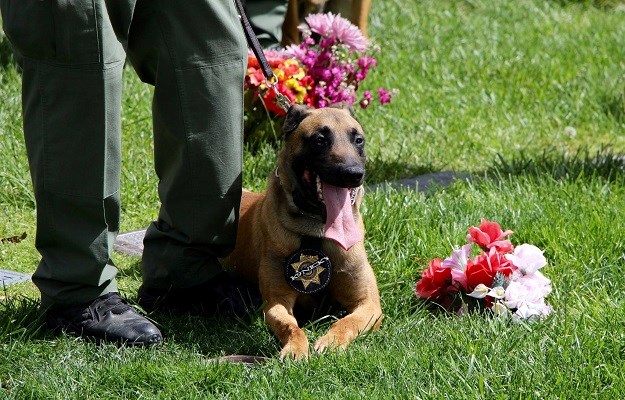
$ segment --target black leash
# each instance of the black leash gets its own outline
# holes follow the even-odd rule
[[[246,14],[241,0],[234,0],[248,43],[249,44],[261,67],[264,76],[266,77],[266,85],[276,93],[276,104],[286,112],[290,108],[291,104],[290,100],[284,95],[277,90],[278,79],[274,74],[267,60]]]

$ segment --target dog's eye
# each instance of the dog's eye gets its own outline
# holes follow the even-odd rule
[[[365,140],[363,135],[357,130],[352,128],[351,135],[353,139],[353,142],[355,145],[360,147],[364,145]]]
[[[323,146],[326,144],[327,140],[325,136],[320,134],[318,135],[316,135],[313,139],[313,143],[318,146]]]

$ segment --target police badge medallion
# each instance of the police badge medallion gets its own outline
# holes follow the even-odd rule
[[[285,276],[288,284],[298,292],[306,294],[311,294],[319,292],[328,285],[331,277],[332,269],[331,263],[329,259],[324,253],[319,250],[307,248],[301,248],[288,258],[285,264]]]

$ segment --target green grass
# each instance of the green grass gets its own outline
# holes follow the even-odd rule
[[[379,66],[368,85],[400,89],[394,104],[358,112],[368,136],[368,184],[447,169],[472,173],[473,179],[426,191],[369,191],[363,207],[367,228],[367,248],[379,282],[385,319],[380,331],[359,338],[347,351],[314,356],[301,364],[276,360],[279,345],[257,314],[250,323],[189,317],[161,317],[158,321],[167,338],[164,346],[150,350],[98,346],[41,330],[34,285],[13,285],[0,292],[0,359],[0,398],[341,398],[505,399],[512,398],[622,398],[625,393],[625,276],[625,76],[625,13],[612,1],[442,1],[391,0],[373,2],[369,33],[380,45]],[[418,275],[431,258],[448,256],[451,247],[464,242],[468,226],[478,224],[485,217],[515,231],[513,243],[531,243],[545,250],[549,264],[544,270],[555,290],[547,297],[555,312],[544,321],[519,324],[476,315],[462,316],[432,313],[412,295]],[[23,242],[0,244],[0,267],[32,274],[39,257],[34,249],[35,211],[21,130],[19,75],[8,65],[0,70],[0,238],[28,233]],[[128,71],[125,78],[122,195],[122,231],[143,227],[155,217],[158,203],[152,157],[149,89]],[[276,149],[266,146],[245,155],[245,186],[260,190],[274,163]],[[133,301],[140,281],[138,259],[116,255],[121,292]],[[270,362],[254,367],[208,362],[211,357],[237,353],[269,356]],[[330,323],[326,319],[304,327],[312,341],[321,335]]]

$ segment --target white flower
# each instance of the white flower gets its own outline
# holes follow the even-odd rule
[[[502,316],[507,315],[509,314],[509,310],[506,306],[505,304],[500,301],[497,301],[493,304],[492,309],[494,314],[498,316]]]
[[[479,284],[475,287],[474,291],[468,294],[470,296],[479,299],[484,298],[488,294],[491,289],[485,285],[483,284]]]
[[[523,277],[524,282],[528,282],[527,284],[533,287],[544,291],[544,297],[551,292],[551,283],[550,279],[543,275],[540,271],[537,271],[532,274]]]
[[[514,316],[518,319],[527,319],[533,317],[538,317],[545,316],[551,313],[552,307],[547,304],[543,301],[539,303],[528,303],[524,304],[519,308],[515,311]]]
[[[508,285],[505,291],[504,304],[511,309],[515,309],[515,316],[526,319],[535,316],[546,316],[552,311],[551,307],[546,304],[544,299],[551,291],[550,280],[543,275],[538,270],[534,274],[522,276],[516,275]]]
[[[505,294],[505,290],[503,287],[499,286],[496,287],[491,289],[490,289],[488,293],[488,296],[490,296],[496,299],[500,299],[504,298]]]
[[[547,264],[547,261],[543,254],[543,251],[537,247],[529,244],[523,244],[516,247],[513,254],[507,254],[505,257],[525,275],[530,275],[536,272]]]

